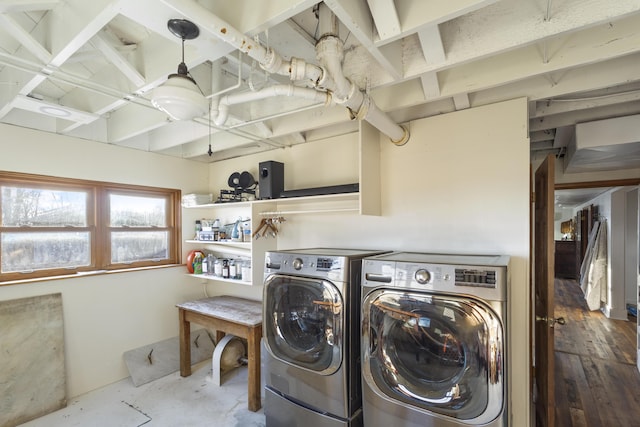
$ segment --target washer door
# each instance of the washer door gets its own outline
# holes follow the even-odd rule
[[[503,332],[501,321],[491,308],[474,298],[379,289],[371,292],[365,298],[363,304],[363,378],[377,393],[396,401],[443,416],[480,424],[488,423],[500,415],[503,407],[504,391],[502,358],[504,349]]]
[[[264,289],[264,320],[263,325],[266,348],[272,356],[286,363],[326,375],[331,375],[339,368],[342,360],[343,334],[343,300],[337,287],[325,280],[281,275],[272,275],[266,279]]]

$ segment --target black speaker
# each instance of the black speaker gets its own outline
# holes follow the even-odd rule
[[[284,188],[284,164],[276,161],[259,162],[259,179],[258,183],[259,187],[259,199],[274,199],[279,198]]]

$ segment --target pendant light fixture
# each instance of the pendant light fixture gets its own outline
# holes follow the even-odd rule
[[[184,60],[184,41],[194,39],[199,36],[199,29],[193,22],[183,19],[170,19],[167,24],[169,31],[181,39],[182,45],[182,61],[178,66],[177,73],[169,75],[166,82],[154,89],[151,101],[154,106],[167,114],[174,120],[189,120],[194,118],[203,116],[208,110],[209,102],[203,94],[192,77],[188,75],[188,70]]]

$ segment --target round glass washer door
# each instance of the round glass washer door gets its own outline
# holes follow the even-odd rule
[[[343,341],[343,301],[339,291],[332,283],[324,280],[282,275],[271,275],[266,279],[264,287],[264,320],[263,325],[266,348],[272,356],[286,363],[305,369],[326,375],[332,375],[341,366]]]
[[[504,350],[503,329],[501,321],[492,309],[478,300],[463,297],[379,289],[368,294],[363,301],[363,375],[369,386],[390,398],[420,409],[457,419],[480,424],[487,423],[498,417],[503,409],[504,395],[503,354]]]

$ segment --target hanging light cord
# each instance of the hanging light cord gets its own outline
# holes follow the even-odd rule
[[[188,70],[186,65],[184,61],[184,46],[185,38],[181,36],[182,45],[182,49],[181,56],[182,60],[178,67],[178,72],[177,72],[179,75],[188,76]]]
[[[209,157],[211,157],[213,153],[212,151],[211,138],[212,134],[211,129],[211,100],[209,103],[208,122],[209,131],[208,133],[209,145],[207,153],[208,153]]]

